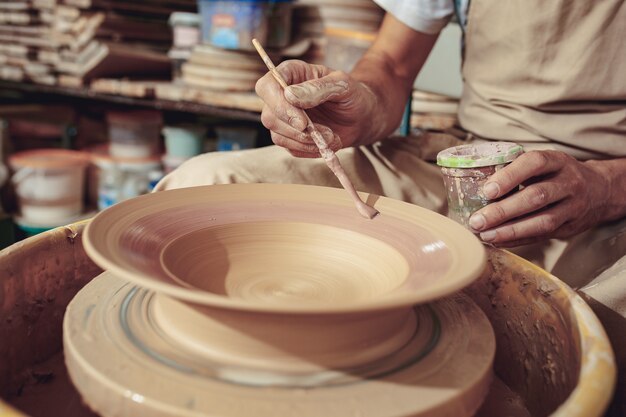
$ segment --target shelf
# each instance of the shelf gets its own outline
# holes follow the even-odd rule
[[[138,98],[116,95],[106,94],[95,92],[89,88],[72,88],[28,83],[4,81],[0,80],[0,103],[5,98],[10,97],[16,99],[28,99],[32,102],[39,102],[38,98],[61,98],[65,100],[78,102],[85,101],[107,103],[130,106],[150,108],[160,110],[196,114],[238,120],[260,122],[260,113],[251,111],[227,108],[216,106],[185,101],[177,101],[160,99]]]

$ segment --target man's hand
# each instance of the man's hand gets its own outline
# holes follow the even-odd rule
[[[551,238],[567,238],[579,233],[608,219],[607,209],[611,191],[611,182],[600,161],[581,162],[562,152],[552,151],[533,151],[522,155],[509,165],[492,175],[483,188],[484,195],[491,200],[497,199],[524,184],[522,189],[498,202],[494,202],[473,214],[470,220],[470,225],[476,232],[480,232],[481,239],[499,246],[511,247],[530,243]]]
[[[320,65],[308,64],[302,61],[293,60],[284,62],[276,68],[290,86],[284,91],[269,72],[256,83],[256,92],[265,102],[261,117],[263,125],[270,130],[272,139],[275,144],[285,148],[296,157],[319,157],[319,153],[313,141],[304,131],[306,127],[306,119],[303,109],[307,109],[308,114],[332,150],[336,150],[353,145],[361,133],[359,128],[365,120],[373,117],[378,99],[369,88],[343,72],[335,71]]]
[[[269,73],[257,81],[256,92],[265,102],[262,114],[262,123],[269,129],[274,143],[285,148],[295,156],[304,157],[319,157],[319,153],[311,138],[304,133],[306,126],[304,108],[332,150],[337,150],[345,147],[371,144],[390,135],[399,125],[414,80],[436,42],[438,35],[421,33],[410,28],[388,13],[381,26],[377,39],[349,74],[295,60],[287,61],[279,65],[277,69],[290,87],[283,91]]]

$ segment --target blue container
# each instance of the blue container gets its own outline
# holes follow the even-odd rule
[[[178,158],[190,158],[203,152],[204,139],[207,129],[201,126],[196,126],[190,125],[188,126],[165,126],[162,130],[165,140],[165,146],[167,155]]]
[[[262,44],[271,48],[279,48],[287,46],[290,40],[291,24],[291,7],[294,0],[197,0],[202,21],[202,37],[203,41],[217,47],[229,49],[248,50],[253,50],[252,39],[257,38]]]
[[[257,131],[256,129],[245,127],[219,127],[215,129],[217,134],[217,151],[227,151],[240,150],[254,148],[256,143]]]

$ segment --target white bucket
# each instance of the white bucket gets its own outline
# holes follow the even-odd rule
[[[103,210],[119,202],[145,194],[151,191],[151,183],[155,181],[154,177],[157,173],[160,179],[162,175],[161,160],[159,156],[143,158],[122,158],[112,155],[112,147],[98,147],[92,150],[92,161],[96,170],[92,185],[97,191],[97,205],[99,210]]]
[[[108,128],[110,143],[109,151],[112,156],[118,158],[150,158],[158,155],[160,146],[160,133],[162,122],[162,116],[160,112],[148,110],[135,110],[137,111],[117,112],[111,112],[107,113]]]
[[[70,221],[82,213],[84,206],[84,195],[85,169],[89,161],[88,156],[84,153],[76,151],[53,149],[42,149],[18,153],[11,156],[9,160],[10,165],[14,172],[12,180],[15,187],[22,218],[30,222],[43,223],[62,223],[66,221]]]

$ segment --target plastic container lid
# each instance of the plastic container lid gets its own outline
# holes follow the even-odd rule
[[[482,142],[484,143],[470,144],[453,147],[442,151],[437,156],[437,165],[450,168],[473,168],[505,164],[511,162],[523,153],[523,147],[513,142]]]
[[[191,26],[197,26],[199,27],[201,23],[201,19],[200,15],[194,13],[184,12],[173,12],[170,16],[169,20],[169,24],[172,26],[180,25]]]
[[[13,169],[18,169],[24,167],[46,169],[55,169],[80,166],[87,166],[90,160],[89,155],[85,152],[61,149],[38,149],[34,150],[21,152],[12,155],[9,159],[9,163]]]

